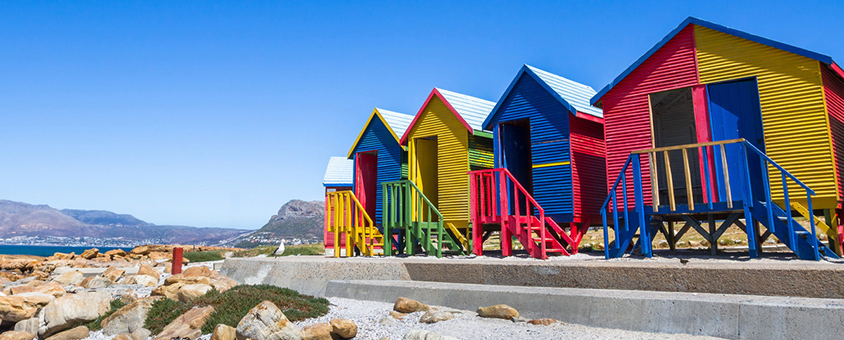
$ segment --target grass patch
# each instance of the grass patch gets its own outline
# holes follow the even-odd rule
[[[251,249],[247,249],[239,251],[234,252],[232,256],[235,257],[254,257],[260,255],[269,255],[273,253],[279,246],[273,246],[267,245],[265,246],[259,246]]]
[[[309,255],[325,255],[325,248],[323,244],[303,244],[301,245],[289,246],[285,246],[285,251],[281,256]]]
[[[227,251],[223,250],[216,250],[212,251],[184,252],[183,257],[187,259],[192,263],[203,262],[224,260],[223,254]]]
[[[91,331],[97,331],[101,329],[101,322],[110,316],[118,310],[127,305],[119,299],[115,299],[110,302],[110,307],[109,311],[104,314],[100,316],[96,319],[84,325]]]
[[[289,320],[296,321],[325,315],[328,311],[328,301],[323,298],[316,298],[306,295],[302,295],[293,290],[267,285],[239,285],[223,293],[213,290],[193,302],[185,303],[168,299],[163,299],[155,302],[152,306],[145,321],[144,328],[148,329],[154,334],[158,334],[165,326],[184,313],[194,307],[215,306],[215,311],[201,328],[203,334],[208,334],[213,332],[214,327],[219,324],[224,324],[235,327],[248,311],[263,301],[267,300],[272,302],[281,309]]]

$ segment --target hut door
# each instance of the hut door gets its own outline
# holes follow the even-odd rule
[[[519,121],[502,123],[500,125],[500,141],[502,153],[502,164],[531,195],[533,193],[532,186],[532,169],[531,146],[530,127],[528,119]],[[512,201],[514,193],[510,192],[510,200]],[[527,211],[520,211],[524,215]],[[525,203],[520,203],[522,207]]]
[[[693,99],[691,88],[685,88],[658,93],[650,94],[650,99],[655,147],[664,147],[698,143],[695,121]],[[684,163],[682,151],[669,151],[669,158],[674,191],[674,196],[677,203],[685,205],[688,201],[687,196]],[[664,159],[663,154],[657,154],[657,171],[659,188],[660,202],[669,202]],[[693,194],[696,202],[702,202],[701,175],[699,171],[690,171]],[[689,169],[700,169],[697,150],[689,149]]]
[[[377,169],[377,155],[373,152],[358,152],[355,157],[355,195],[370,217],[374,221],[376,214]]]
[[[760,102],[756,78],[707,85],[709,104],[709,111],[712,137],[714,141],[744,138],[761,151],[765,153],[765,147]],[[743,169],[744,165],[738,145],[727,146],[727,163],[732,192],[737,193],[744,182],[745,177],[739,169]],[[751,178],[762,179],[762,173],[759,156],[752,151],[747,154]],[[726,190],[723,175],[724,171],[721,162],[715,161],[715,165],[720,197],[726,197]],[[764,189],[761,181],[751,181],[752,192],[755,197],[764,197]],[[716,149],[715,154],[716,159],[721,159],[720,151]]]
[[[414,144],[415,168],[416,170],[414,182],[433,205],[438,206],[438,172],[439,168],[438,161],[438,142],[435,136],[427,138],[414,138]]]

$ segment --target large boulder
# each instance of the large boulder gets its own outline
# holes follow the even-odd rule
[[[86,259],[90,259],[97,257],[98,253],[99,255],[99,251],[97,248],[94,248],[86,250],[81,254],[80,253],[80,257]]]
[[[193,340],[202,335],[201,328],[210,316],[215,310],[213,306],[207,306],[203,307],[195,307],[177,318],[163,329],[153,340],[170,340],[174,338],[185,338]]]
[[[215,328],[211,336],[210,340],[236,340],[236,329],[230,326],[223,324],[218,324]]]
[[[46,337],[56,333],[94,320],[109,310],[111,297],[107,292],[81,292],[74,294],[67,294],[54,300],[45,306],[39,314],[39,336]]]
[[[178,300],[182,302],[189,302],[194,300],[204,295],[213,289],[212,286],[204,284],[189,284],[181,287],[178,291]]]
[[[303,327],[302,332],[303,336],[303,340],[332,340],[332,334],[333,328],[330,323],[318,323],[309,326]]]
[[[85,288],[92,289],[104,288],[110,286],[114,283],[112,281],[102,276],[97,275],[99,276],[95,276],[87,278],[79,285]]]
[[[138,246],[132,249],[130,252],[133,255],[145,255],[149,253],[150,251],[150,247],[146,245],[141,245],[143,246]]]
[[[14,331],[20,331],[27,332],[31,334],[37,334],[39,326],[39,320],[37,316],[24,320],[17,322],[14,327]]]
[[[118,310],[105,319],[100,323],[104,335],[111,336],[123,333],[132,333],[139,329],[143,328],[147,315],[153,303],[162,297],[151,297],[138,299]]]
[[[69,271],[62,274],[55,278],[54,277],[54,281],[57,282],[63,286],[70,285],[77,285],[84,280],[84,275],[81,271],[75,270],[73,271]]]
[[[105,255],[111,259],[113,259],[116,257],[125,257],[127,254],[124,250],[120,249],[114,249],[105,252]]]
[[[184,283],[175,283],[170,285],[164,285],[154,288],[151,293],[151,296],[163,296],[169,299],[179,301],[178,292],[181,287],[185,285]]]
[[[182,273],[183,276],[188,277],[196,277],[198,276],[209,277],[213,274],[209,267],[202,265],[198,266],[194,266],[186,268]]]
[[[89,336],[90,332],[88,328],[84,326],[79,326],[68,330],[64,331],[51,336],[46,338],[45,340],[79,340],[87,338]]]
[[[117,268],[115,267],[109,267],[103,272],[102,276],[112,281],[113,282],[118,282],[120,278],[124,275],[125,271]]]
[[[301,331],[296,328],[293,323],[289,321],[280,309],[276,305],[269,301],[263,301],[251,310],[241,319],[236,328],[236,334],[237,340],[244,340],[248,339],[257,340],[301,340],[303,337]]]
[[[477,310],[478,316],[485,318],[498,318],[510,320],[519,318],[519,312],[512,307],[502,304],[486,307],[481,307]]]
[[[161,272],[160,272],[151,266],[150,266],[146,264],[141,264],[136,275],[147,275],[155,278],[157,282],[160,278]]]
[[[357,334],[357,326],[352,320],[346,319],[333,319],[329,322],[332,327],[332,334],[336,335],[343,339],[349,339],[354,338]]]
[[[16,295],[0,297],[0,320],[12,322],[17,322],[31,318],[37,313],[40,308],[50,303],[55,298],[51,295],[35,292],[29,292]]]
[[[23,331],[7,331],[0,334],[0,340],[31,340],[35,338],[33,334]]]
[[[36,292],[52,295],[55,297],[59,297],[63,296],[66,292],[64,288],[57,282],[50,282],[38,286],[32,289]]]

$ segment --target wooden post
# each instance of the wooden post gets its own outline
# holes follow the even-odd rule
[[[694,211],[694,203],[692,186],[690,169],[688,157],[687,149],[682,149],[682,152],[684,164],[685,180],[687,197],[688,209]]]
[[[183,248],[179,247],[175,247],[173,250],[171,266],[171,274],[174,275],[182,273],[183,252]]]
[[[668,221],[667,225],[669,233],[668,238],[669,238],[668,243],[669,241],[670,250],[675,252],[676,248],[676,241],[675,236],[676,236],[674,228],[674,222],[672,221]]]
[[[674,194],[673,178],[672,176],[670,162],[668,154],[668,150],[662,152],[663,153],[665,164],[666,177],[668,190],[670,209],[672,211],[676,211],[675,199]]]
[[[717,240],[715,237],[715,235],[717,228],[714,215],[710,214],[708,215],[709,233],[711,255],[717,255]]]

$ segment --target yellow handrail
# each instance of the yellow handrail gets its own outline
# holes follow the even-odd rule
[[[334,233],[334,257],[340,257],[341,249],[340,234],[345,234],[346,257],[353,256],[354,247],[357,246],[363,256],[375,256],[375,248],[384,244],[384,237],[378,230],[365,210],[352,191],[338,191],[328,193],[327,201],[329,205],[326,210],[330,213],[326,227],[328,231]]]

